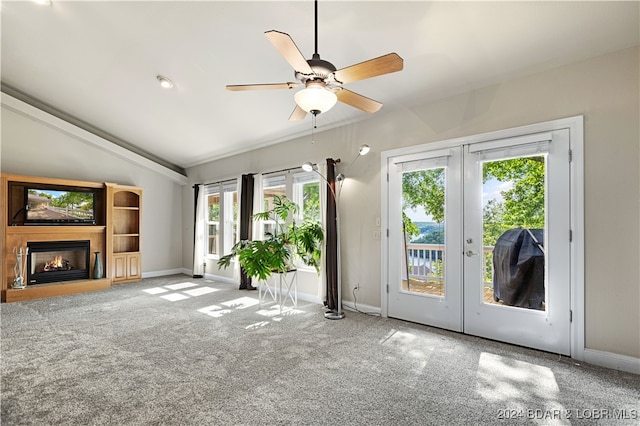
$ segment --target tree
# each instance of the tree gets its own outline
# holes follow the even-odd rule
[[[402,212],[403,227],[403,231],[410,237],[414,237],[420,235],[420,230],[404,212]]]
[[[427,244],[444,244],[444,240],[445,238],[444,233],[444,229],[436,229],[436,230],[411,241],[412,243]]]
[[[432,216],[434,221],[438,223],[444,222],[445,182],[445,168],[439,168],[437,169],[423,170],[404,173],[402,179],[403,203],[403,211],[407,208],[414,209],[418,207],[422,207],[426,213]]]
[[[501,182],[513,182],[513,187],[501,192],[503,201],[490,200],[483,208],[484,234],[484,245],[493,245],[499,236],[506,230],[518,227],[535,228],[543,228],[545,223],[545,156],[534,156],[487,162],[483,164],[483,184],[493,178]],[[445,208],[445,168],[406,172],[402,176],[403,209],[421,207],[438,223],[444,223]]]
[[[303,184],[303,218],[308,220],[319,221],[320,219],[320,205],[319,182],[311,182]]]
[[[483,170],[483,183],[494,177],[501,182],[513,182],[512,188],[501,192],[503,203],[492,199],[485,205],[483,213],[484,217],[484,245],[494,245],[499,236],[507,230],[518,227],[527,228],[544,228],[545,224],[545,159],[542,155],[534,157],[525,157],[484,163]]]

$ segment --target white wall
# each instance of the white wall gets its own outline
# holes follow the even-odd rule
[[[636,47],[593,59],[426,104],[416,101],[402,110],[385,113],[384,109],[366,121],[316,134],[314,144],[306,137],[191,168],[187,171],[191,182],[213,181],[250,172],[261,172],[299,165],[306,161],[320,162],[329,157],[342,159],[341,171],[348,169],[360,144],[369,143],[373,152],[358,160],[349,171],[349,180],[345,182],[341,199],[343,258],[343,293],[345,301],[351,300],[351,287],[359,282],[358,303],[380,307],[380,241],[373,238],[376,218],[381,216],[380,152],[389,149],[444,140],[579,115],[585,117],[585,328],[586,348],[640,358],[640,174],[640,120],[639,53]],[[183,231],[192,233],[192,206],[185,202]],[[184,267],[191,267],[191,253],[184,250]],[[318,118],[318,131],[322,131],[322,119]]]
[[[179,270],[182,266],[182,186],[168,173],[169,177],[131,160],[95,145],[96,137],[78,129],[71,125],[3,94],[0,169],[2,173],[102,182],[110,182],[143,187],[141,231],[142,272],[146,275],[171,270]]]

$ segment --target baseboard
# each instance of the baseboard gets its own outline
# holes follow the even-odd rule
[[[305,293],[298,292],[298,299],[301,300],[312,303],[322,305],[324,303],[322,299],[316,295]]]
[[[604,367],[627,372],[636,374],[640,374],[640,358],[639,358],[607,352],[584,348],[584,361],[588,363]]]
[[[165,270],[145,272],[142,273],[142,278],[151,278],[171,275],[182,274],[192,274],[187,270],[183,268],[177,268],[175,269]]]
[[[205,273],[204,275],[204,279],[209,280],[231,284],[239,287],[239,283],[235,280],[233,278],[215,275],[213,274],[209,274]]]
[[[381,313],[381,308],[362,304],[357,302],[357,305],[350,301],[344,301],[344,299],[342,303],[344,308],[351,311],[363,313],[367,314],[380,315]]]

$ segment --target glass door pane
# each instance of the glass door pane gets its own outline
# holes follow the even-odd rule
[[[445,246],[445,190],[446,168],[440,167],[435,169],[403,172],[402,178],[403,256],[404,273],[402,279],[402,291],[418,293],[438,297],[445,297],[445,272],[444,268]]]
[[[545,256],[544,247],[546,204],[546,154],[508,159],[482,162],[483,250],[482,276],[483,302],[527,309],[545,310]]]

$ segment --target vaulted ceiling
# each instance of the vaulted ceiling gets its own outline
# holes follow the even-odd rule
[[[314,1],[54,1],[44,6],[28,1],[2,1],[1,76],[4,92],[72,116],[79,123],[102,131],[118,143],[129,144],[132,149],[183,169],[200,163],[290,139],[311,132],[311,117],[294,123],[287,120],[295,106],[293,95],[297,89],[238,92],[225,91],[226,84],[273,83],[295,81],[292,68],[267,39],[263,32],[275,29],[289,34],[307,59],[314,53]],[[318,54],[340,68],[395,51],[405,60],[402,71],[348,84],[346,88],[384,103],[381,111],[371,115],[342,103],[317,118],[318,129],[340,126],[380,114],[585,59],[639,44],[638,23],[640,18],[638,2],[573,2],[320,1],[318,7]],[[170,90],[160,88],[155,76],[164,74],[176,84]]]

